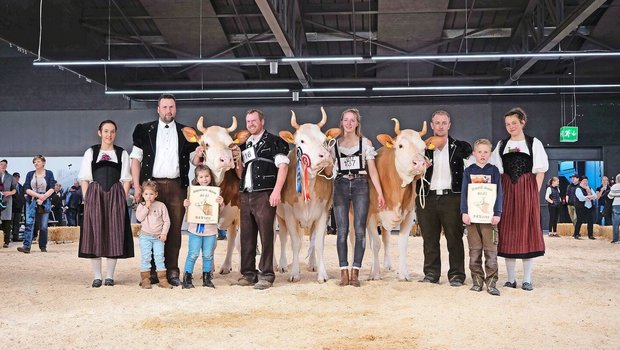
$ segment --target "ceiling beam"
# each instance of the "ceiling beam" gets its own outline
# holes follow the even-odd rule
[[[604,4],[606,0],[586,0],[559,24],[554,32],[539,43],[533,51],[534,52],[546,52],[555,47],[558,43],[572,32],[587,18],[597,9]],[[520,62],[511,72],[510,77],[504,83],[504,85],[510,85],[531,68],[539,59],[535,57]]]
[[[307,46],[306,39],[306,34],[303,27],[302,20],[297,3],[297,1],[283,0],[255,0],[258,7],[286,57],[292,57],[303,56],[305,50]],[[309,83],[308,78],[304,70],[299,62],[293,62],[291,65],[299,81],[303,88],[309,88]]]

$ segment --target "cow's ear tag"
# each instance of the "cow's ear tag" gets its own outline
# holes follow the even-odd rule
[[[280,137],[288,143],[291,144],[295,143],[294,142],[294,138],[291,132],[287,131],[280,131],[279,134]]]
[[[390,136],[386,134],[381,134],[377,135],[377,140],[384,146],[388,148],[394,148],[394,142],[391,136]]]

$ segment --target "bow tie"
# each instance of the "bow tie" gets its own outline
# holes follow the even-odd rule
[[[169,128],[169,125],[165,125],[165,128]]]

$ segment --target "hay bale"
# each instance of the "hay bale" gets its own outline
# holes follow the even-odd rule
[[[599,235],[600,237],[605,239],[611,241],[613,236],[613,230],[612,232],[613,227],[611,226],[600,226]]]
[[[612,236],[612,230],[611,226],[601,226],[596,223],[593,227],[593,233],[595,237],[600,237],[611,240]],[[558,225],[558,233],[562,236],[572,236],[574,232],[574,227],[572,223],[562,223]],[[580,229],[580,233],[583,237],[587,237],[587,225],[583,223]]]
[[[141,224],[131,224],[131,226],[133,237],[138,237],[138,235],[141,229]]]
[[[48,237],[49,241],[53,241],[58,244],[59,243],[68,243],[75,242],[79,241],[80,233],[80,226],[49,226],[48,229]]]

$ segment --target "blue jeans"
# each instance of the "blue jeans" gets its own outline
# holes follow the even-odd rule
[[[188,254],[185,265],[184,272],[193,273],[195,263],[200,255],[201,248],[202,250],[203,272],[211,272],[213,264],[213,257],[216,239],[216,235],[206,236],[199,236],[189,232],[188,234],[189,238],[188,243]]]
[[[77,223],[77,215],[78,209],[76,208],[70,208],[66,210],[67,226],[78,226]]]
[[[166,271],[166,268],[164,264],[164,242],[153,236],[144,233],[140,233],[139,238],[141,256],[140,259],[140,271],[143,272],[147,271],[151,271],[151,260],[154,260],[156,268],[156,271]]]
[[[37,213],[36,208],[37,208],[36,201],[33,199],[31,202],[26,204],[25,229],[23,236],[23,246],[29,249],[32,244],[33,232],[35,224],[35,221],[39,223],[39,234],[38,243],[40,248],[46,248],[48,239],[48,228],[49,212],[41,213]]]
[[[227,230],[221,229],[218,228],[218,233],[217,237],[218,239],[222,239],[222,240],[227,238]]]
[[[348,267],[348,253],[347,240],[349,229],[349,207],[351,203],[353,207],[353,225],[355,236],[353,267],[361,268],[362,261],[365,250],[365,245],[366,223],[368,214],[369,200],[369,189],[368,181],[365,177],[349,180],[341,177],[337,177],[334,184],[333,206],[337,229],[337,250],[340,267]]]
[[[612,214],[613,236],[612,240],[614,241],[618,241],[620,237],[619,238],[619,233],[620,227],[619,229],[620,223],[620,205],[616,205],[612,206]]]

